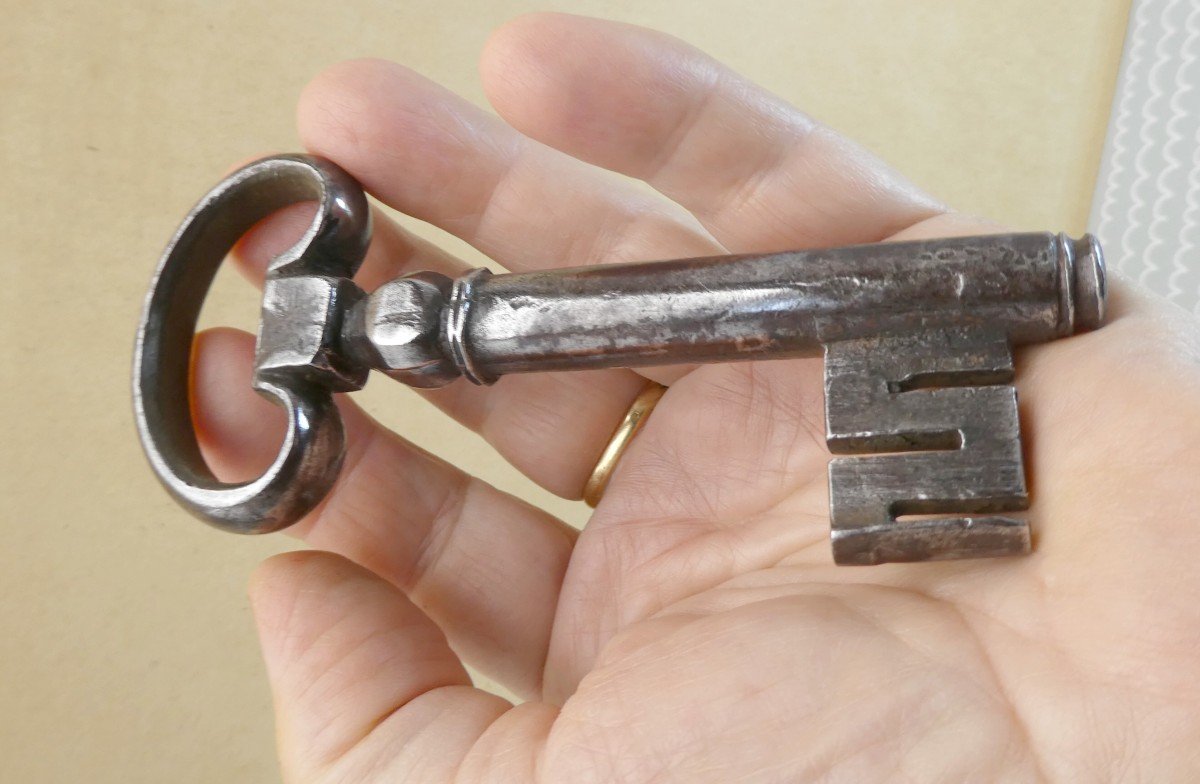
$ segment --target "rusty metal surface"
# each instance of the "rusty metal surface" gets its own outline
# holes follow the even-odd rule
[[[283,156],[257,162],[226,179],[191,213],[164,256],[139,333],[135,394],[140,433],[155,471],[182,504],[219,527],[242,532],[275,530],[301,518],[327,490],[340,465],[341,433],[329,394],[359,388],[372,368],[417,387],[441,386],[460,377],[485,385],[508,373],[780,358],[825,354],[828,440],[832,452],[874,456],[835,459],[830,466],[832,535],[836,562],[856,564],[1015,554],[1029,550],[1028,525],[996,514],[1027,507],[1012,372],[1011,346],[1063,337],[1101,325],[1105,298],[1103,257],[1094,238],[1037,233],[942,239],[796,252],[572,268],[496,276],[479,268],[452,280],[436,273],[416,273],[385,284],[368,296],[348,280],[361,260],[369,228],[362,191],[336,165],[306,156]],[[256,220],[289,202],[314,198],[322,205],[307,236],[269,269],[257,350],[256,385],[293,411],[293,425],[283,452],[260,485],[221,486],[201,464],[186,407],[186,363],[198,306],[224,251]],[[311,423],[295,416],[302,404],[312,407]]]

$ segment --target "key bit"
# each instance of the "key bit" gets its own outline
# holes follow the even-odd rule
[[[1005,333],[995,330],[950,328],[898,336],[885,336],[837,342],[826,347],[825,383],[827,443],[834,454],[907,453],[859,458],[834,458],[829,469],[833,553],[838,564],[861,564],[1021,554],[1030,550],[1028,522],[1003,516],[963,516],[967,514],[1024,510],[1029,504],[1023,470],[1011,351]],[[958,514],[897,522],[896,515],[942,515]]]
[[[135,370],[135,399],[142,442],[159,477],[181,504],[216,526],[248,534],[276,530],[298,520],[327,492],[340,466],[341,430],[330,393],[359,388],[372,368],[417,387],[438,387],[459,378],[486,385],[509,373],[750,360],[825,355],[827,440],[835,457],[829,472],[833,551],[838,564],[860,564],[1019,554],[1031,547],[1027,522],[1004,514],[1027,508],[1011,349],[1096,328],[1103,322],[1105,287],[1103,256],[1095,239],[1043,233],[1007,234],[788,252],[585,267],[496,275],[479,268],[453,279],[425,271],[393,280],[367,296],[349,281],[365,250],[370,226],[361,189],[333,163],[308,156],[279,156],[254,163],[219,184],[189,215],[164,255],[142,319]],[[270,268],[256,353],[256,387],[288,408],[291,426],[280,457],[262,478],[243,485],[221,484],[203,464],[186,412],[186,360],[200,302],[223,253],[249,226],[286,203],[317,198],[321,206],[307,235]]]

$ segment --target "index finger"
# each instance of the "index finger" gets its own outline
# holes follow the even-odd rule
[[[767,251],[879,241],[946,209],[859,146],[684,42],[665,34],[625,24],[562,14],[532,14],[508,23],[489,40],[481,67],[487,96],[500,115],[521,132],[583,160],[645,181],[692,212],[721,243],[734,252]]]

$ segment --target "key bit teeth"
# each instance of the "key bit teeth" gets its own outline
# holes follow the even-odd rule
[[[1011,351],[1004,333],[986,330],[954,329],[840,342],[826,347],[826,398],[827,438],[832,452],[872,455],[864,458],[834,458],[829,469],[833,552],[838,564],[868,564],[1021,554],[1030,550],[1028,523],[1012,518],[973,514],[1021,510],[1028,506],[1020,444],[1015,388],[1000,382],[1012,379]],[[911,521],[897,518],[914,514],[942,516]]]
[[[938,518],[884,524],[879,526],[833,531],[832,538],[835,561],[840,565],[875,565],[887,563],[1009,556],[1027,554],[1031,549],[1030,529],[1026,521],[1002,516]]]

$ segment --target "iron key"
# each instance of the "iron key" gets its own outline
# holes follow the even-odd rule
[[[221,528],[243,532],[273,531],[297,521],[328,491],[341,464],[342,434],[330,393],[361,388],[371,368],[416,387],[439,387],[460,377],[486,385],[509,373],[825,356],[827,440],[832,453],[867,456],[834,458],[829,467],[834,561],[855,564],[1020,554],[1031,548],[1027,522],[1002,514],[1027,508],[1011,349],[1100,327],[1106,291],[1103,256],[1096,240],[1048,233],[1003,234],[801,251],[495,274],[479,268],[454,279],[424,271],[390,281],[369,295],[350,282],[369,240],[369,212],[358,184],[330,162],[306,156],[277,156],[247,166],[218,186],[189,216],[165,254],[139,332],[135,390],[140,432],[152,464],[168,489],[190,510]],[[218,483],[201,461],[186,411],[186,363],[196,312],[223,253],[252,223],[291,201],[316,198],[321,206],[305,238],[271,265],[267,278],[256,357],[256,386],[288,407],[292,424],[279,459],[261,479],[238,486]]]

